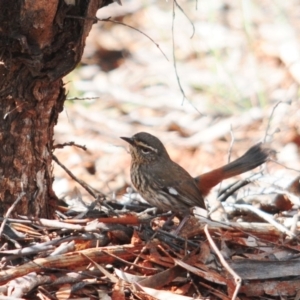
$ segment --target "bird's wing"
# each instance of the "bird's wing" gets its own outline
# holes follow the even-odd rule
[[[172,180],[168,182],[155,180],[155,182],[158,188],[165,193],[175,198],[181,203],[185,206],[189,207],[198,206],[204,208],[205,208],[204,200],[200,192],[195,184],[192,180],[188,179],[184,179],[182,180]]]

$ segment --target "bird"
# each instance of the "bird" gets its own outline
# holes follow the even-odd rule
[[[206,209],[204,198],[208,195],[212,188],[225,179],[238,175],[253,169],[266,162],[270,153],[269,149],[263,147],[263,143],[259,143],[253,146],[243,155],[239,158],[221,167],[193,178],[185,169],[171,159],[164,145],[157,137],[146,132],[140,132],[130,137],[119,137],[128,143],[131,156],[130,176],[133,185],[139,194],[151,205],[163,212],[171,211],[179,215],[187,215],[192,207],[197,206]]]

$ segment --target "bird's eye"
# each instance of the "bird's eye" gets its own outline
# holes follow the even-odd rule
[[[144,154],[149,154],[150,153],[150,149],[146,148],[141,148],[141,152]]]

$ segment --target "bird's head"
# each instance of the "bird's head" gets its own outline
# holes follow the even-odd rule
[[[130,147],[130,153],[132,158],[132,162],[135,162],[141,164],[147,164],[151,163],[156,162],[163,158],[170,158],[164,146],[160,140],[154,136],[145,132],[141,132],[136,134],[131,137],[120,137],[124,140],[129,143]]]

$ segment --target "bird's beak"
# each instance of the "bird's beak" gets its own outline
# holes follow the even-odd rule
[[[133,138],[125,137],[119,137],[129,143],[131,145],[135,144],[134,143],[134,139]]]

